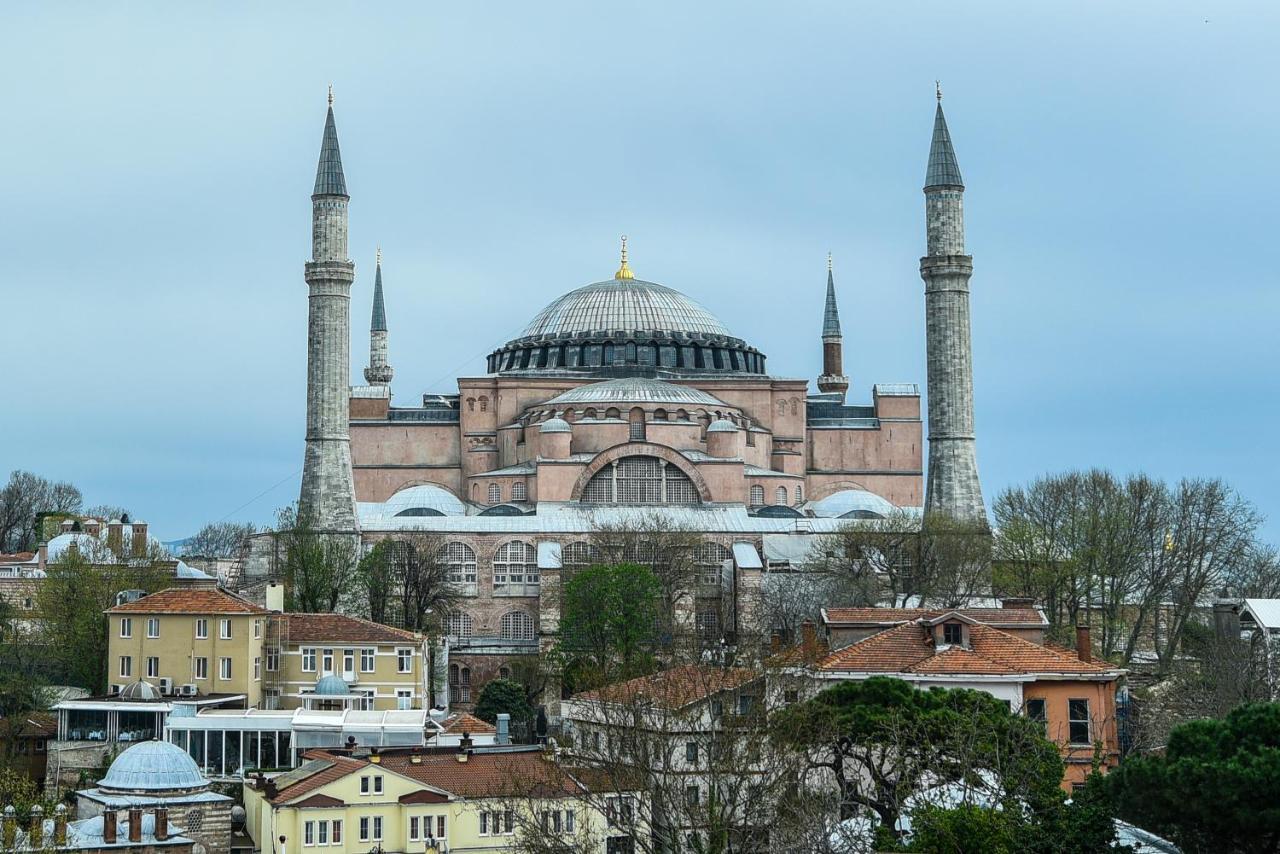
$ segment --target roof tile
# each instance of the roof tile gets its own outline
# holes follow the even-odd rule
[[[344,642],[392,643],[421,642],[421,636],[409,631],[377,623],[366,619],[333,613],[289,613],[280,615],[288,634],[281,634],[290,643],[304,643],[329,641]]]
[[[169,613],[192,614],[217,613],[222,614],[269,614],[268,610],[244,599],[219,589],[168,588],[141,598],[135,601],[115,606],[107,613]]]

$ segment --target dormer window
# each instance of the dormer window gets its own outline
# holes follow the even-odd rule
[[[954,645],[958,646],[963,645],[963,636],[962,625],[959,623],[945,623],[943,626],[943,642],[947,645]]]

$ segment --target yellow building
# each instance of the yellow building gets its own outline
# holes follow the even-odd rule
[[[633,839],[643,832],[642,800],[639,794],[591,791],[578,769],[566,768],[537,747],[486,752],[482,750],[385,749],[378,753],[309,752],[302,767],[274,778],[247,781],[243,787],[248,831],[259,850],[288,854],[379,851],[433,854],[512,850],[520,837],[534,835],[541,841],[563,843],[564,849],[585,854],[628,854],[635,849]]]
[[[219,589],[169,588],[108,610],[108,682],[121,688],[142,679],[159,689],[162,694],[187,695],[244,695],[246,706],[258,706],[262,698],[265,635],[270,611]]]
[[[426,639],[423,635],[358,618],[337,614],[273,613],[265,656],[267,678],[265,707],[286,709],[304,706],[316,708],[349,708],[379,711],[430,707],[427,679]],[[337,677],[347,687],[332,696],[317,695],[317,687],[325,677]],[[338,683],[327,679],[325,685]]]

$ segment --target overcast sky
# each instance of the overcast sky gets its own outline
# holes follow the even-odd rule
[[[0,470],[23,468],[80,485],[88,502],[125,505],[168,540],[220,519],[265,521],[296,497],[303,450],[310,195],[330,81],[348,183],[354,261],[352,379],[365,363],[375,245],[382,244],[396,402],[410,406],[425,391],[448,392],[557,294],[611,275],[624,232],[636,274],[688,293],[768,356],[771,374],[816,378],[827,251],[834,253],[852,402],[868,402],[873,382],[924,382],[922,191],[937,77],[967,189],[979,465],[987,497],[1044,473],[1093,466],[1165,476],[1223,476],[1269,515],[1268,536],[1280,540],[1277,208],[1280,81],[1275,58],[1277,3],[1060,3],[886,4],[792,3],[413,3],[25,4],[8,7],[0,34],[0,77],[4,82],[3,180]]]

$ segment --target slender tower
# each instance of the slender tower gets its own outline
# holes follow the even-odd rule
[[[844,375],[842,359],[842,335],[834,285],[832,260],[829,253],[827,285],[822,334],[823,356],[823,372],[816,382],[821,393],[839,393],[843,399],[849,385],[848,377]]]
[[[384,301],[381,267],[381,248],[377,249],[374,293],[370,331],[370,350],[369,365],[364,370],[364,377],[370,385],[389,385],[394,375],[393,369],[388,362],[388,334]]]
[[[942,108],[940,88],[924,189],[926,201],[927,255],[921,259],[921,274],[925,284],[929,453],[925,510],[945,513],[960,520],[987,522],[976,463],[970,326],[969,285],[973,259],[965,253],[963,207],[964,188]]]
[[[306,447],[298,510],[317,530],[346,532],[357,530],[348,423],[350,370],[350,289],[354,279],[354,263],[348,259],[348,196],[343,172],[333,110],[332,87],[312,198],[313,214],[313,259],[305,264],[305,279],[309,287]]]

